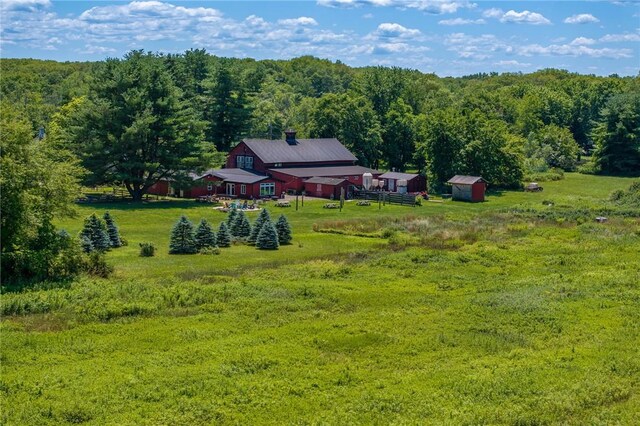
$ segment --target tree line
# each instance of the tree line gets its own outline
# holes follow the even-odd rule
[[[178,185],[189,180],[188,173],[223,164],[225,153],[244,137],[279,139],[286,128],[296,128],[299,137],[338,137],[358,158],[360,164],[381,169],[417,170],[426,175],[433,190],[455,174],[482,175],[492,186],[519,187],[526,178],[560,170],[576,170],[606,174],[640,175],[640,77],[580,75],[550,68],[529,74],[480,74],[458,78],[443,78],[413,70],[390,67],[352,68],[344,64],[307,56],[285,61],[219,58],[196,48],[181,54],[162,54],[140,51],[99,62],[61,62],[24,59],[0,59],[0,161],[2,260],[3,278],[40,279],[73,275],[83,252],[53,226],[54,217],[70,215],[81,184],[124,184],[134,200],[140,200],[151,185],[161,178],[170,178]],[[590,161],[580,161],[585,154],[593,154]]]

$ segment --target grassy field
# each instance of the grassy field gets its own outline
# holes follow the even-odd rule
[[[285,212],[293,227],[294,241],[277,251],[260,251],[240,244],[221,251],[220,255],[168,256],[169,232],[182,213],[196,223],[202,216],[216,225],[226,216],[208,206],[186,201],[80,206],[79,217],[58,224],[73,234],[80,229],[84,215],[109,209],[130,244],[107,254],[116,271],[109,279],[90,278],[2,296],[1,404],[3,424],[301,424],[502,424],[525,425],[562,424],[637,424],[640,412],[640,209],[616,206],[606,200],[612,191],[629,187],[631,179],[568,174],[564,181],[546,182],[542,193],[507,192],[490,194],[486,203],[428,202],[421,207],[379,206],[360,207],[348,202],[343,211],[322,209],[322,201],[305,202],[304,209],[269,209],[273,217]],[[138,242],[152,241],[160,248],[154,258],[138,258]],[[605,225],[593,222],[596,214],[610,217]]]

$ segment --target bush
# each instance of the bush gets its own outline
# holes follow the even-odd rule
[[[114,269],[111,265],[107,264],[105,256],[103,252],[96,251],[89,253],[85,268],[85,270],[89,275],[96,276],[104,278],[108,278],[112,273]]]
[[[201,250],[208,247],[216,247],[216,236],[209,223],[203,218],[198,225],[196,229],[195,234],[196,246],[198,250]]]
[[[215,247],[206,247],[201,250],[200,249],[200,254],[205,255],[218,255],[222,252],[221,251],[217,246]]]
[[[356,203],[357,206],[369,206],[371,205],[370,201],[366,200],[361,200]]]
[[[279,248],[278,235],[276,230],[273,224],[269,220],[263,224],[262,228],[259,233],[256,242],[256,247],[259,249],[271,250],[275,250]]]
[[[169,254],[190,254],[197,253],[197,248],[194,233],[193,224],[183,215],[174,226],[171,235]]]
[[[141,242],[143,243],[139,243],[140,249],[140,256],[143,257],[153,257],[155,254],[156,248],[154,244],[150,242]]]
[[[323,205],[323,208],[328,209],[337,209],[339,208],[339,204],[335,203],[327,203]]]
[[[292,238],[290,225],[284,215],[281,215],[276,223],[275,227],[278,235],[278,240],[280,245],[290,244]]]

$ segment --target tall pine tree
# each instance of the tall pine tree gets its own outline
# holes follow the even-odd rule
[[[190,254],[197,253],[197,248],[193,225],[187,218],[183,215],[174,226],[171,234],[169,254]]]
[[[216,236],[209,223],[203,218],[198,225],[195,232],[196,246],[199,251],[206,247],[216,247]]]
[[[105,222],[107,230],[111,245],[114,248],[121,247],[122,243],[119,231],[119,229],[110,213],[108,211],[104,214],[103,218]]]

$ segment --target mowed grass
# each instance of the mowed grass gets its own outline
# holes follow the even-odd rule
[[[421,207],[379,206],[360,207],[348,202],[343,212],[323,209],[321,201],[307,202],[301,210],[268,208],[273,217],[285,212],[294,229],[294,243],[271,253],[238,244],[217,255],[168,256],[169,230],[182,213],[196,222],[203,216],[216,226],[225,216],[207,206],[181,201],[143,205],[81,206],[80,217],[59,223],[70,232],[79,231],[84,215],[110,209],[130,245],[107,254],[116,271],[110,279],[82,278],[59,287],[2,295],[2,424],[11,424],[443,424],[637,424],[640,413],[640,216],[614,213],[606,224],[508,213],[513,209],[544,212],[557,208],[602,209],[611,190],[627,188],[633,180],[568,174],[564,181],[545,183],[543,193],[506,192],[490,195],[486,204],[426,203]],[[389,232],[386,239],[313,231],[313,227],[357,228],[358,223],[377,223]],[[143,241],[154,241],[160,250],[155,258],[139,258],[137,244]],[[541,204],[552,200],[555,208]]]

